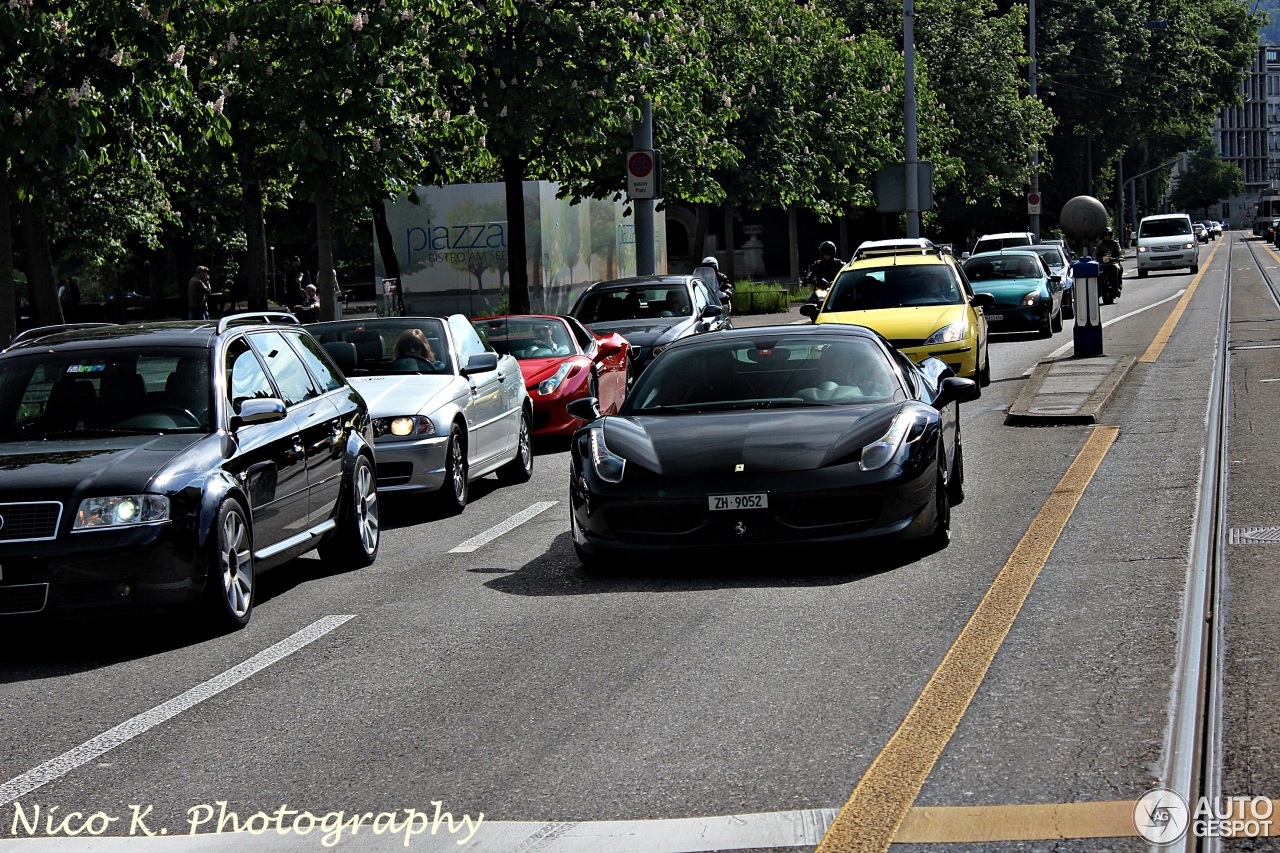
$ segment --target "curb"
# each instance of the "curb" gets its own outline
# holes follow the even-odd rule
[[[1104,357],[1089,359],[1072,358],[1039,362],[1021,392],[1006,414],[1005,425],[1095,424],[1136,361],[1136,356],[1127,355],[1118,357]]]

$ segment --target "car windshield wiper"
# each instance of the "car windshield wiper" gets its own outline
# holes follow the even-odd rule
[[[91,429],[57,430],[26,433],[12,433],[0,434],[0,442],[43,440],[53,438],[61,439],[87,437],[97,437],[123,435],[156,435],[179,431],[190,431],[192,430],[160,429],[128,429],[95,428]]]
[[[806,407],[815,405],[800,398],[756,398],[744,400],[711,401],[699,403],[676,404],[656,407],[639,411],[671,410],[678,411],[721,411],[775,408]]]

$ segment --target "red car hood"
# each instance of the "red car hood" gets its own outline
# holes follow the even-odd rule
[[[563,363],[574,360],[577,356],[555,356],[557,357],[526,359],[519,362],[520,367],[526,386],[532,385],[551,377]]]

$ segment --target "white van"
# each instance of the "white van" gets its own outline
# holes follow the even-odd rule
[[[1137,275],[1141,278],[1146,277],[1150,270],[1188,268],[1193,275],[1199,272],[1199,244],[1188,214],[1165,214],[1145,217],[1140,221],[1137,237]]]

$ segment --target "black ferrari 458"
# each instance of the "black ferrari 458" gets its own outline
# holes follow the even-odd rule
[[[601,417],[590,398],[574,401],[575,415],[590,421],[574,435],[571,446],[571,527],[575,550],[585,565],[601,564],[611,555],[642,555],[677,549],[831,543],[875,537],[918,541],[937,549],[948,543],[951,506],[962,498],[963,468],[958,406],[980,394],[974,381],[954,377],[947,366],[934,358],[915,365],[875,332],[859,326],[827,324],[813,327],[780,326],[732,330],[673,342],[642,374],[617,415]]]

